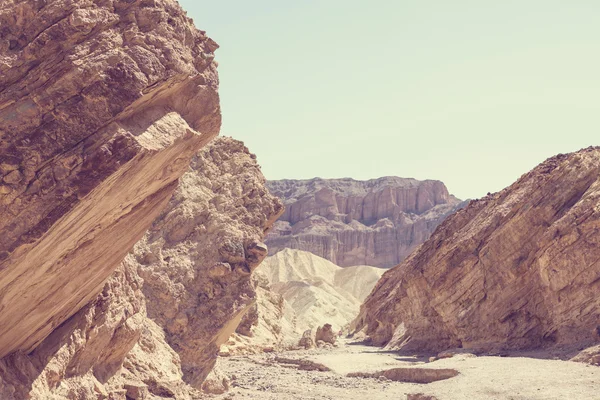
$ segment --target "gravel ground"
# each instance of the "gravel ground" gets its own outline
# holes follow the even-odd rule
[[[404,357],[374,348],[342,342],[338,348],[301,351],[290,351],[282,353],[224,357],[218,360],[218,367],[230,380],[230,392],[214,398],[223,400],[248,399],[307,400],[311,399],[352,400],[406,399],[408,394],[422,393],[434,396],[439,400],[507,399],[516,400],[600,400],[600,368],[575,362],[524,357],[477,357],[468,353],[427,363],[421,358]],[[460,374],[456,377],[427,384],[404,383],[382,379],[347,377],[346,374],[353,372],[372,372],[399,367],[438,368],[456,369]],[[327,372],[298,370],[296,366],[277,362],[276,357],[310,360],[324,365],[332,370]]]

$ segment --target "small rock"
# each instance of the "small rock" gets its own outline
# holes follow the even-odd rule
[[[317,329],[315,337],[315,341],[321,341],[332,344],[332,345],[335,344],[336,338],[336,336],[332,329],[332,328],[331,324],[326,324],[321,327],[317,328]]]

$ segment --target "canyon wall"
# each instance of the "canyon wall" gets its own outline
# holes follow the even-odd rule
[[[472,202],[441,224],[429,240],[400,265],[385,273],[363,306],[354,326],[356,330],[364,330],[377,345],[414,350],[440,350],[456,347],[485,350],[524,349],[548,347],[579,349],[600,341],[600,300],[597,295],[600,286],[600,148],[588,148],[575,153],[550,158],[503,191]]]
[[[218,133],[221,122],[215,54],[218,45],[196,28],[175,0],[94,1],[86,0],[8,0],[0,3],[0,276],[0,398],[10,400],[37,399],[96,399],[199,398],[220,345],[234,330],[256,295],[249,276],[268,252],[262,238],[284,207],[269,193],[254,156],[238,141],[220,138],[206,146]]]
[[[416,247],[426,240],[441,221],[464,204],[450,194],[442,182],[429,180],[423,181],[394,177],[386,177],[367,181],[358,181],[351,179],[325,179],[268,181],[270,192],[283,199],[286,209],[267,239],[271,256],[284,248],[305,250],[331,261],[339,266],[368,265],[380,267],[390,267],[396,265],[409,255]]]
[[[265,231],[272,225],[283,209],[280,201],[269,194],[255,158],[240,142],[227,138],[217,138],[192,159],[190,170],[183,177],[173,197],[154,223],[113,274],[95,299],[56,329],[29,354],[16,352],[0,360],[0,399],[96,398],[103,399],[122,398],[144,399],[147,395],[180,399],[198,398],[206,377],[214,365],[219,347],[235,330],[244,312],[254,303],[255,293],[250,273],[266,255],[266,248],[261,244]]]
[[[213,52],[218,46],[202,32],[197,30],[175,0],[93,2],[88,0],[20,1],[8,0],[0,5],[0,139],[0,303],[0,357],[18,350],[30,352],[57,327],[96,296],[130,249],[141,237],[169,200],[194,153],[218,133],[221,118],[217,90],[218,80]]]

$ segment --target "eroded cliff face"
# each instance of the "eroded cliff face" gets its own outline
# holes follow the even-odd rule
[[[197,30],[175,0],[106,1],[96,2],[85,0],[21,1],[7,0],[0,7],[0,251],[0,357],[16,351],[31,351],[58,326],[97,296],[108,278],[166,205],[195,152],[219,132],[220,120],[216,66],[213,53],[218,46],[202,32]]]
[[[282,204],[267,191],[263,177],[254,157],[240,142],[227,138],[217,138],[193,158],[190,169],[182,178],[177,190],[165,209],[107,282],[102,291],[92,302],[66,321],[29,354],[17,353],[0,360],[0,399],[56,399],[122,398],[144,399],[153,396],[181,399],[200,398],[204,380],[213,366],[220,346],[236,328],[243,313],[254,302],[254,288],[250,281],[250,273],[268,252],[261,244],[264,234],[283,210]]]
[[[268,181],[269,189],[275,195],[283,199],[286,210],[267,238],[270,254],[274,254],[284,248],[289,248],[309,251],[340,266],[368,265],[382,267],[391,267],[402,261],[419,245],[426,240],[441,221],[461,206],[461,202],[449,194],[444,184],[438,181],[422,181],[393,177],[387,177],[366,181],[358,181],[351,179],[325,179]]]
[[[165,329],[168,343],[180,354],[185,381],[199,388],[214,364],[219,347],[236,329],[244,314],[254,302],[255,291],[251,281],[251,273],[267,255],[266,245],[262,242],[265,234],[283,211],[282,203],[269,193],[255,158],[241,142],[225,138],[218,138],[215,143],[193,160],[191,168],[194,172],[183,175],[179,188],[166,210],[153,225],[146,236],[134,249],[140,275],[144,280],[143,291],[146,297],[149,317]]]
[[[432,350],[459,347],[485,350],[538,348],[547,346],[574,347],[578,348],[600,341],[600,300],[597,295],[600,288],[600,170],[600,148],[588,148],[575,153],[553,157],[519,179],[516,183],[502,191],[473,202],[441,224],[431,238],[405,261],[385,274],[363,306],[356,322],[357,331],[364,328],[374,343],[407,349]]]

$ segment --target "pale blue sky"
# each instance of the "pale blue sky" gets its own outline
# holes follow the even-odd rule
[[[364,1],[342,0],[219,0],[213,1],[179,0],[198,26],[222,46],[217,52],[220,73],[223,120],[222,134],[243,140],[258,158],[267,179],[325,177],[373,178],[388,175],[445,181],[451,193],[463,198],[475,198],[502,189],[549,156],[600,144],[600,0],[522,0],[518,1],[466,0],[378,0]]]

